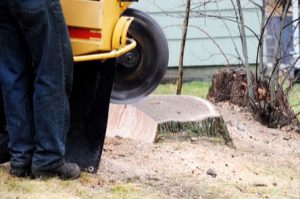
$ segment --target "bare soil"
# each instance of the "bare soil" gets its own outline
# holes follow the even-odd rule
[[[255,121],[250,112],[243,108],[226,103],[217,103],[217,108],[225,120],[234,143],[234,147],[224,145],[216,139],[212,138],[199,137],[184,139],[177,139],[176,135],[164,142],[149,144],[119,137],[107,138],[98,174],[103,180],[105,185],[120,183],[129,183],[138,187],[142,187],[150,193],[160,193],[160,197],[173,198],[279,198],[300,198],[300,135],[291,128],[287,127],[281,130],[268,128]]]

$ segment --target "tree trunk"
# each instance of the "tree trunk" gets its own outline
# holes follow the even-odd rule
[[[183,31],[181,45],[180,55],[179,64],[179,75],[178,79],[177,88],[176,94],[179,95],[181,94],[183,81],[183,75],[184,71],[183,68],[183,64],[185,48],[187,32],[188,31],[189,17],[190,12],[191,0],[187,0],[187,2],[185,12],[185,16],[183,24]]]

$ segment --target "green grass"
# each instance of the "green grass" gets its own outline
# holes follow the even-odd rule
[[[300,112],[300,84],[295,84],[289,97],[289,102],[293,109],[296,114]],[[298,117],[300,120],[299,116]]]
[[[182,93],[184,95],[190,95],[200,97],[205,99],[209,89],[211,83],[206,82],[202,82],[196,81],[198,82],[193,82],[185,83],[183,84]],[[153,94],[160,95],[167,94],[169,95],[176,94],[176,90],[177,86],[176,84],[164,84],[162,85],[161,85],[155,90]]]
[[[182,94],[185,95],[198,96],[196,97],[206,98],[209,89],[212,83],[208,82],[202,82],[196,81],[194,82],[184,83],[182,90]],[[295,84],[289,97],[289,102],[295,113],[300,113],[300,84]],[[176,94],[176,89],[177,85],[175,84],[165,84],[161,85],[155,90],[153,94],[159,95],[163,95],[165,94],[169,95]],[[298,117],[300,120],[300,115]]]

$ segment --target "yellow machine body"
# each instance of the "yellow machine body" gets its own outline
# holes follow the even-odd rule
[[[122,55],[136,47],[136,42],[132,39],[127,39],[127,32],[130,25],[133,20],[133,17],[120,16],[130,6],[131,2],[122,2],[119,0],[61,0],[64,15],[70,32],[72,47],[74,55],[74,62],[106,59],[118,57]]]

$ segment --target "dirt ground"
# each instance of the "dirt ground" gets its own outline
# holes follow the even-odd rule
[[[225,146],[219,139],[200,137],[194,137],[183,140],[181,136],[175,136],[160,143],[148,144],[118,137],[106,139],[103,156],[100,165],[100,169],[97,174],[91,174],[83,173],[79,180],[71,181],[61,181],[55,178],[44,181],[40,180],[15,178],[9,175],[9,164],[0,165],[0,199],[39,199],[43,198],[72,199],[97,199],[101,198],[118,199],[123,198],[142,199],[197,198],[211,199],[226,198],[230,199],[257,198],[276,198],[280,199],[289,198],[300,199],[300,135],[293,130],[288,128],[281,130],[269,129],[256,122],[247,110],[227,103],[219,103],[217,108],[223,116],[234,143],[234,147]]]
[[[213,139],[203,138],[194,138],[183,141],[175,138],[164,142],[153,144],[147,144],[133,140],[118,138],[107,138],[98,174],[107,184],[122,183],[129,183],[137,187],[141,187],[149,193],[157,193],[156,198],[205,198],[209,199],[222,198],[300,198],[300,135],[293,130],[288,128],[280,130],[266,128],[253,119],[252,115],[245,109],[226,103],[220,103],[216,105],[227,125],[235,147],[226,146]]]

